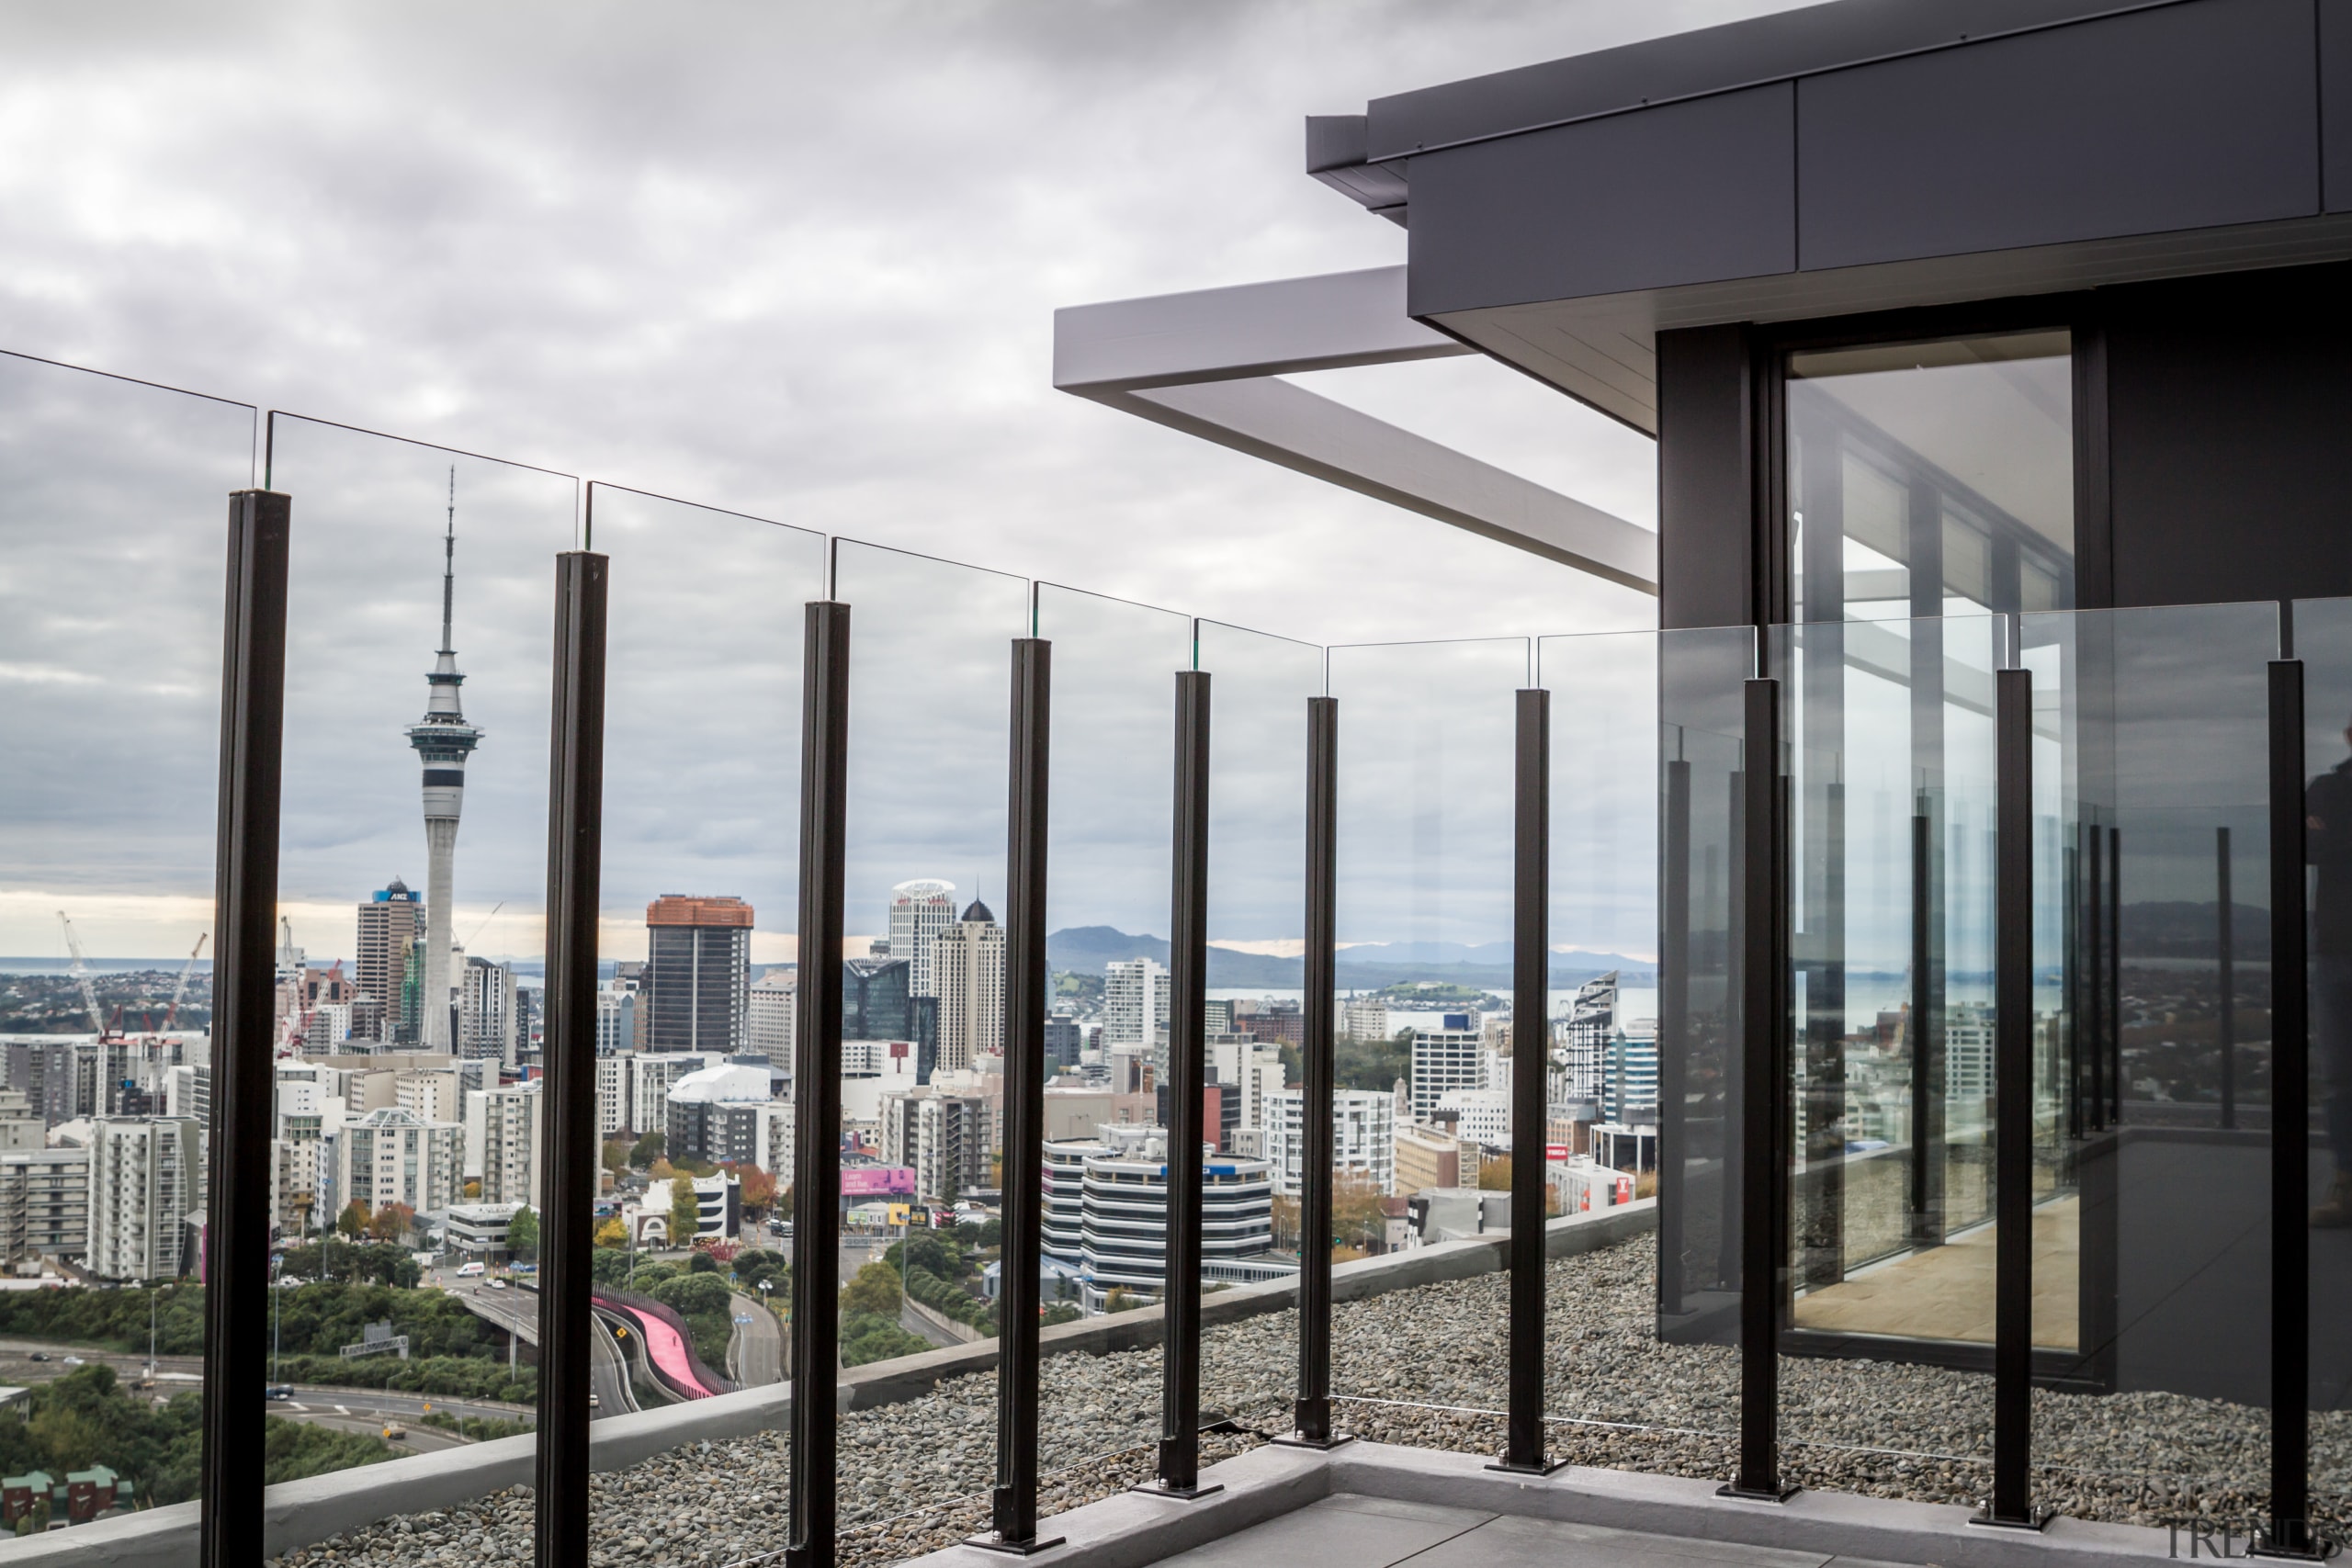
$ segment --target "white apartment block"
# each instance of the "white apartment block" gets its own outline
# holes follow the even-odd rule
[[[90,1190],[88,1150],[67,1148],[48,1149],[35,1146],[0,1151],[0,1260],[11,1262],[36,1257],[81,1258],[87,1252]]]
[[[93,1123],[89,1159],[87,1267],[92,1276],[107,1280],[132,1281],[170,1279],[181,1274],[187,1219],[204,1205],[206,1134],[202,1123],[184,1118],[101,1118]]]
[[[1222,1092],[1240,1098],[1238,1127],[1245,1131],[1261,1130],[1268,1126],[1268,1099],[1284,1089],[1286,1081],[1279,1045],[1243,1036],[1209,1040],[1205,1045],[1208,1064]]]
[[[540,1209],[542,1080],[529,1082],[468,1093],[466,1136],[469,1159],[477,1144],[480,1151],[481,1203],[521,1202]]]
[[[597,1122],[599,1137],[609,1139],[628,1127],[629,1070],[634,1053],[626,1049],[611,1054],[601,1050],[595,1059]]]
[[[1333,1168],[1341,1179],[1359,1179],[1372,1184],[1384,1196],[1394,1194],[1396,1173],[1394,1096],[1381,1091],[1337,1090],[1333,1097]],[[1304,1090],[1283,1089],[1269,1096],[1263,1134],[1264,1156],[1272,1167],[1276,1195],[1296,1199],[1303,1193]]]
[[[1409,1082],[1411,1109],[1417,1116],[1427,1117],[1436,1106],[1440,1097],[1451,1089],[1484,1088],[1483,1042],[1478,1028],[1456,1030],[1414,1030]]]
[[[910,996],[935,996],[931,965],[932,943],[938,934],[956,923],[955,885],[933,879],[916,879],[895,886],[889,910],[888,956],[909,960]]]
[[[1390,1038],[1387,1008],[1384,1002],[1374,1000],[1349,1000],[1342,1007],[1339,1031],[1343,1034],[1361,1041],[1383,1040]]]
[[[646,1052],[628,1058],[629,1088],[627,1127],[641,1135],[652,1132],[666,1132],[668,1090],[681,1078],[723,1058],[718,1055],[697,1052]]]
[[[752,1053],[767,1055],[772,1063],[789,1068],[795,1043],[797,993],[797,970],[789,968],[772,968],[752,986],[748,994],[746,1021],[748,1048]]]
[[[1149,1044],[1167,1028],[1170,1015],[1170,978],[1168,969],[1147,957],[1108,964],[1106,971],[1102,1039],[1105,1046],[1125,1043]]]
[[[458,1165],[464,1129],[455,1123],[427,1122],[412,1111],[383,1108],[368,1113],[346,1126],[339,1141],[336,1190],[341,1205],[360,1201],[372,1213],[398,1202],[419,1213],[447,1210],[458,1195]]]
[[[615,979],[596,993],[596,1055],[601,1058],[627,1054],[636,1048],[638,994],[633,987]]]
[[[975,900],[957,923],[935,934],[930,948],[931,978],[938,1002],[937,1070],[958,1071],[967,1067],[982,1055],[1001,1055],[1004,1046],[1005,932],[984,905]]]
[[[461,1123],[463,1118],[465,1084],[458,1071],[427,1069],[403,1072],[395,1078],[396,1108],[410,1111],[426,1122]]]
[[[1448,1111],[1453,1113],[1458,1136],[1489,1150],[1510,1151],[1510,1095],[1508,1089],[1451,1089],[1438,1097],[1434,1111],[1442,1122]]]

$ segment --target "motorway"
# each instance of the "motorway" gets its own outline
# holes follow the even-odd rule
[[[729,1344],[727,1375],[741,1387],[760,1386],[785,1381],[785,1344],[781,1323],[754,1294],[738,1292],[730,1296],[733,1326]]]
[[[536,1292],[489,1289],[485,1284],[467,1288],[452,1288],[452,1292],[471,1312],[500,1327],[516,1335],[526,1343],[537,1344],[538,1295]],[[596,1417],[637,1409],[631,1392],[629,1374],[619,1346],[607,1325],[598,1316],[592,1340],[591,1387],[597,1399]]]

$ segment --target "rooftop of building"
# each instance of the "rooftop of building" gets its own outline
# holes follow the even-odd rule
[[[751,928],[754,922],[753,908],[740,897],[729,896],[695,896],[665,893],[648,904],[646,925],[666,927],[691,927]]]

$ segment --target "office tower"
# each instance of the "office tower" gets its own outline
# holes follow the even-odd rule
[[[842,1032],[844,1040],[912,1041],[917,1036],[910,988],[911,961],[902,958],[842,960]]]
[[[1044,1145],[1046,1210],[1042,1227],[1044,1255],[1080,1269],[1086,1309],[1101,1312],[1111,1288],[1157,1295],[1165,1283],[1167,1243],[1166,1133],[1159,1127],[1104,1125],[1099,1139]],[[1204,1169],[1201,1201],[1202,1279],[1217,1283],[1247,1284],[1295,1275],[1295,1261],[1260,1258],[1272,1248],[1272,1171],[1262,1159],[1220,1157]],[[1077,1197],[1076,1224],[1070,1213],[1072,1190]],[[1066,1249],[1072,1238],[1079,1243],[1074,1256]]]
[[[754,910],[739,897],[666,895],[655,899],[647,909],[649,953],[638,1003],[644,1025],[643,1048],[650,1052],[706,1051],[724,1055],[742,1052],[749,987],[749,943]]]
[[[967,908],[958,922],[935,935],[929,954],[939,1016],[934,1071],[962,1071],[981,1055],[1002,1055],[1004,1044],[1005,933],[985,905],[976,900]]]
[[[94,1124],[89,1154],[87,1269],[93,1276],[107,1280],[135,1281],[172,1279],[183,1272],[183,1243],[188,1216],[203,1212],[206,1129],[191,1118],[102,1118]]]
[[[420,1039],[429,1051],[450,1050],[450,958],[455,843],[461,812],[467,758],[481,741],[482,732],[464,720],[459,689],[464,678],[458,671],[452,642],[454,587],[454,467],[446,529],[441,641],[433,671],[428,674],[428,707],[422,720],[406,732],[422,765],[422,790],[428,853],[425,942],[419,1012]]]
[[[922,878],[896,886],[890,904],[888,956],[908,961],[910,966],[910,986],[911,996],[936,996],[930,949],[936,936],[956,922],[953,883]]]
[[[520,1047],[527,1043],[527,1036],[517,1041],[517,988],[512,966],[469,955],[465,964],[459,1008],[460,1033],[456,1053],[469,1058],[495,1059],[514,1066]]]
[[[341,1204],[361,1201],[373,1213],[397,1201],[418,1213],[444,1211],[458,1197],[458,1169],[464,1132],[459,1124],[429,1121],[409,1109],[387,1108],[370,1111],[344,1127],[338,1146],[336,1193]]]
[[[1084,1032],[1071,1014],[1056,1012],[1047,1019],[1044,1031],[1044,1056],[1048,1068],[1074,1069],[1084,1048]]]
[[[638,996],[633,987],[625,988],[623,981],[610,981],[597,992],[595,1052],[599,1057],[617,1056],[634,1052],[638,1040]]]
[[[1558,1031],[1566,1076],[1566,1089],[1570,1098],[1588,1099],[1600,1095],[1603,1060],[1615,1022],[1618,975],[1611,972],[1580,986]]]
[[[1639,1019],[1628,1027],[1614,1031],[1608,1047],[1600,1096],[1610,1122],[1626,1123],[1634,1113],[1645,1111],[1655,1111],[1658,1099],[1658,1058],[1656,1022]]]
[[[375,1037],[402,1043],[414,1043],[402,1027],[410,1013],[403,993],[411,948],[426,929],[424,897],[396,878],[358,905],[355,986],[360,1002],[375,1004],[368,1020],[378,1025]]]
[[[1484,1069],[1481,1056],[1482,1036],[1470,1015],[1450,1014],[1442,1018],[1443,1027],[1436,1031],[1414,1029],[1411,1051],[1410,1103],[1416,1116],[1427,1117],[1434,1108],[1440,1097],[1451,1089],[1481,1088]]]
[[[1104,1044],[1151,1043],[1157,1032],[1167,1029],[1170,998],[1169,970],[1148,957],[1110,963],[1106,967],[1104,1007]]]
[[[789,966],[771,969],[751,987],[747,1012],[747,1030],[750,1051],[766,1055],[772,1062],[789,1065],[795,1039],[795,1014],[797,1000],[797,968]]]

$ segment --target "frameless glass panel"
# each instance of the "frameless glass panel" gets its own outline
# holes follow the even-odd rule
[[[1204,1290],[1287,1283],[1295,1277],[1305,1122],[1303,1074],[1308,698],[1323,694],[1324,654],[1319,647],[1204,620],[1196,628],[1198,666],[1211,674],[1214,698],[1208,888],[1210,1053],[1219,1106],[1219,1151],[1205,1179],[1204,1205],[1217,1208],[1225,1228],[1216,1255],[1204,1258]],[[1334,1089],[1333,1258],[1343,1261],[1385,1251],[1393,1164],[1393,1095],[1385,1089]],[[1283,1313],[1205,1330],[1203,1402],[1252,1429],[1286,1430],[1297,1389],[1278,1369],[1295,1365],[1295,1314]],[[1262,1217],[1253,1190],[1261,1179],[1268,1190]],[[1225,1353],[1228,1342],[1250,1347],[1247,1354]]]
[[[1339,1081],[1343,1088],[1388,1089],[1395,1099],[1395,1186],[1406,1245],[1469,1247],[1508,1226],[1510,1056],[1503,1048],[1511,980],[1512,811],[1515,693],[1531,680],[1531,648],[1525,638],[1332,648],[1329,689],[1340,701],[1338,982],[1344,1000]],[[1364,1436],[1465,1450],[1498,1450],[1507,1380],[1505,1276],[1493,1272],[1336,1306],[1332,1348],[1335,1420]],[[1498,1268],[1501,1254],[1487,1245],[1485,1267]]]
[[[537,1301],[527,1291],[547,1156],[539,1077],[554,557],[577,545],[577,487],[571,477],[278,414],[271,482],[293,497],[279,899],[278,1193],[288,1272],[315,1281],[288,1293],[283,1314],[305,1324],[304,1359],[287,1358],[286,1381],[348,1389],[317,1398],[408,1428],[415,1450],[509,1431],[532,1420]],[[358,1321],[376,1340],[406,1337],[405,1353],[340,1353]],[[418,1291],[417,1251],[432,1255]]]
[[[786,1190],[791,1183],[801,696],[805,603],[826,597],[826,541],[818,534],[601,484],[592,488],[588,543],[611,558],[604,784],[596,1070],[603,1185],[596,1196],[595,1325],[591,1371],[598,1419],[715,1392],[785,1381],[789,1288]],[[783,1497],[732,1493],[726,1506],[746,1513]],[[592,1508],[620,1507],[619,1495],[597,1488]]]
[[[1158,1303],[1166,1283],[1166,1202],[1175,672],[1192,666],[1192,619],[1180,614],[1042,583],[1036,593],[1036,634],[1053,646],[1048,965],[1059,1010],[1047,1049],[1068,1058],[1046,1091],[1042,1298],[1049,1322],[1133,1310]],[[1160,1416],[1162,1353],[1157,1346],[1113,1353],[1092,1377],[1058,1376],[1050,1362],[1043,1378],[1041,1464],[1049,1472],[1091,1462],[1148,1474]],[[1204,1140],[1217,1139],[1222,1117],[1204,1120]]]
[[[2060,330],[1851,347],[1791,354],[1785,388],[1792,604],[1801,621],[1912,619],[1997,611],[2059,611],[2075,603],[2071,335]]]
[[[2270,1191],[2267,1100],[2267,665],[2278,647],[2274,606],[2237,604],[2024,616],[2020,656],[2035,683],[2036,934],[2033,1452],[2038,1502],[2080,1517],[2250,1528],[2267,1495]]]
[[[1994,826],[1993,676],[2004,645],[1997,618],[1821,622],[1770,631],[1770,670],[1781,681],[1789,768],[1792,1112],[1790,1327],[1783,1339],[1782,1427],[1792,1481],[1830,1489],[1897,1489],[1922,1501],[1973,1502],[1989,1482],[1994,1309],[1992,1198]]]
[[[2306,856],[2310,865],[2308,959],[2310,1154],[2306,1192],[2298,1196],[2310,1212],[2308,1327],[2312,1516],[2321,1534],[2341,1540],[2352,1527],[2352,600],[2298,601],[2292,607],[2292,653],[2304,664]],[[2234,1038],[2238,1053],[2231,1084],[2248,1121],[2258,1118],[2267,1088],[2261,1048],[2247,1039],[2267,1032],[2268,968],[2257,959],[2257,931],[2243,930],[2236,942],[2237,1010],[2225,1040]],[[2267,884],[2259,862],[2244,863],[2238,901],[2256,902]]]
[[[88,1287],[0,1292],[1,1379],[24,1389],[10,1419],[23,1418],[10,1469],[54,1475],[102,1464],[120,1476],[119,1509],[187,1501],[197,1494],[205,1297],[198,1243],[206,1214],[215,823],[226,495],[251,484],[255,412],[249,407],[0,354],[0,527],[7,565],[0,579],[0,699],[17,741],[0,762],[0,1051],[6,1054],[0,1093],[0,1248],[27,1282]],[[272,1445],[291,1442],[307,1460],[336,1451],[342,1439],[270,1421]],[[34,1529],[67,1518],[63,1485],[34,1499]]]
[[[842,539],[836,542],[834,597],[852,605],[845,915],[848,950],[803,959],[843,964],[842,1361],[853,1367],[968,1342],[995,1333],[988,1268],[1000,1234],[994,1224],[1002,1110],[1004,931],[989,900],[1003,901],[1012,640],[1030,632],[1030,589],[1023,579]],[[844,1540],[876,1538],[888,1521],[983,1500],[993,1475],[994,1371],[945,1381],[933,1395],[943,1420],[971,1434],[917,1456],[860,1439],[863,1413],[843,1415],[837,1495]]]

